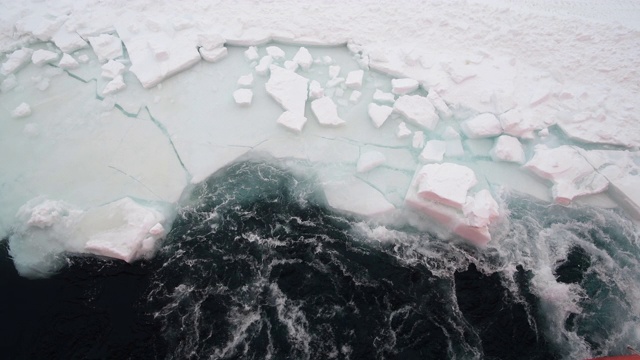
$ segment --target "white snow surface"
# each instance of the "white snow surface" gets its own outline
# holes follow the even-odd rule
[[[157,239],[170,228],[168,217],[129,198],[174,205],[189,182],[196,183],[241,156],[256,150],[276,157],[302,159],[317,165],[330,206],[361,216],[388,214],[406,205],[462,237],[482,245],[491,239],[491,226],[500,214],[495,188],[504,185],[543,199],[542,193],[562,204],[600,193],[640,220],[639,166],[640,128],[637,121],[640,99],[640,20],[640,3],[620,0],[601,2],[555,1],[405,1],[388,6],[372,0],[353,2],[250,2],[169,1],[158,7],[153,0],[107,0],[27,2],[0,0],[0,117],[5,120],[0,126],[0,237],[11,235],[11,250],[21,274],[47,273],[40,250],[49,255],[79,251],[131,261],[151,254]],[[364,181],[357,176],[359,159],[377,153],[375,159],[402,171],[376,179],[387,168],[370,168],[366,175],[378,180]],[[236,106],[232,93],[252,91],[251,107]],[[515,181],[533,175],[550,181],[550,189]],[[527,163],[521,170],[487,158]],[[37,251],[29,244],[33,239],[47,244]],[[443,164],[419,165],[421,152],[423,161],[448,161]],[[339,46],[347,54],[314,45]],[[112,67],[115,58],[129,70]],[[306,120],[313,113],[323,126]],[[43,195],[60,200],[30,200]],[[265,75],[237,82],[241,76]],[[100,64],[108,64],[102,80]],[[107,220],[117,214],[117,225]],[[17,118],[28,115],[28,124]]]

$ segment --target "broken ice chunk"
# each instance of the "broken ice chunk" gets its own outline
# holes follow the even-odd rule
[[[360,99],[362,94],[360,91],[356,90],[354,90],[351,94],[349,98],[349,101],[353,103],[357,103]]]
[[[26,103],[23,102],[15,108],[12,112],[12,117],[17,118],[22,118],[30,115],[31,114],[31,110],[30,106]]]
[[[368,107],[368,113],[373,123],[376,128],[380,128],[392,113],[393,109],[392,107],[383,105],[378,105],[374,103],[370,103]]]
[[[258,64],[255,68],[256,73],[260,74],[261,75],[267,75],[269,68],[271,65],[273,61],[272,57],[267,55],[261,58]]]
[[[492,160],[497,161],[515,162],[521,164],[525,162],[525,156],[523,148],[521,144],[517,138],[507,135],[502,135],[496,139],[495,144],[491,151]]]
[[[347,123],[339,117],[337,113],[337,108],[334,102],[330,98],[326,96],[315,100],[311,102],[311,108],[318,121],[321,125],[330,126],[339,126]]]
[[[233,96],[236,103],[237,104],[241,106],[248,106],[250,105],[252,101],[253,93],[250,89],[239,89],[235,91],[234,90]]]
[[[408,120],[421,127],[428,130],[433,131],[437,125],[439,118],[435,111],[435,109],[431,102],[425,97],[418,95],[404,95],[397,99],[394,105],[394,109],[401,114]]]
[[[102,34],[95,37],[89,37],[88,39],[90,44],[98,58],[99,62],[104,62],[123,56],[122,43],[120,38],[107,34]]]
[[[277,121],[277,123],[292,131],[296,133],[301,133],[302,130],[307,121],[307,118],[300,114],[297,114],[291,111],[284,111],[280,116]]]
[[[494,114],[490,113],[483,113],[461,123],[461,128],[467,137],[473,139],[480,138],[493,137],[502,134],[502,127],[500,122]]]
[[[103,95],[107,95],[115,93],[127,87],[123,80],[123,76],[122,75],[118,75],[106,85],[103,91]]]
[[[245,58],[249,60],[250,61],[254,61],[258,59],[259,57],[257,50],[257,47],[253,46],[250,46],[244,53]]]
[[[304,116],[305,106],[307,98],[307,89],[308,79],[299,75],[293,71],[287,70],[278,66],[272,65],[270,78],[265,85],[266,91],[286,110],[292,111],[298,116]]]
[[[163,61],[168,60],[170,56],[169,52],[167,48],[166,43],[162,38],[151,37],[147,42],[149,49],[153,55],[156,60]]]
[[[14,72],[31,59],[31,56],[34,50],[28,48],[24,48],[17,50],[8,55],[6,61],[2,65],[0,72],[3,75],[8,75]]]
[[[252,74],[248,74],[246,75],[240,76],[237,82],[238,87],[239,86],[246,87],[251,87],[253,84],[254,79]]]
[[[423,162],[442,162],[443,158],[446,151],[446,142],[439,140],[429,140],[426,144],[419,156],[420,160]]]
[[[285,57],[285,52],[280,48],[276,46],[268,46],[266,49],[268,55],[272,57],[273,59],[277,60],[281,59]]]
[[[113,79],[117,76],[122,74],[124,72],[125,66],[125,65],[118,61],[110,60],[108,62],[101,67],[102,71],[101,76],[105,78]]]
[[[413,136],[412,140],[412,144],[413,148],[420,149],[424,147],[425,140],[424,133],[421,131],[416,131]]]
[[[344,82],[345,79],[341,77],[335,77],[327,81],[326,85],[328,88],[332,88],[335,87],[341,83]]]
[[[79,62],[84,64],[89,62],[90,61],[89,57],[85,54],[81,54],[83,55],[78,56],[78,60]]]
[[[309,86],[309,98],[319,98],[324,96],[324,90],[321,85],[320,83],[315,80],[312,80]]]
[[[201,56],[203,60],[213,63],[227,56],[228,52],[227,48],[225,47],[221,47],[210,50],[208,50],[204,48],[200,48],[198,49]]]
[[[444,101],[437,93],[434,89],[429,89],[429,94],[428,92],[427,98],[429,99],[441,116],[447,117],[451,117],[452,113],[448,106]]]
[[[218,34],[198,34],[197,39],[197,45],[200,46],[206,50],[213,50],[220,47],[224,45],[226,41],[223,37]]]
[[[54,52],[46,50],[40,49],[33,52],[31,59],[34,65],[39,66],[55,61],[58,57],[58,54]]]
[[[79,65],[77,61],[70,55],[65,53],[58,64],[58,68],[59,67],[63,69],[74,69],[78,67]]]
[[[422,167],[419,174],[417,192],[420,197],[459,209],[462,209],[467,199],[467,193],[469,189],[476,185],[477,181],[475,174],[470,168],[460,165],[452,163],[444,163],[442,164],[429,164]]]
[[[489,225],[494,220],[498,218],[499,214],[499,206],[488,190],[482,189],[476,193],[474,197],[467,197],[467,201],[464,205],[463,212],[470,226],[481,227]]]
[[[296,71],[298,67],[298,65],[296,62],[289,60],[288,60],[284,62],[284,68],[292,71]]]
[[[392,93],[399,95],[404,95],[409,93],[415,90],[419,87],[419,83],[417,80],[409,78],[404,78],[400,79],[391,79],[392,85]]]
[[[606,190],[608,185],[607,179],[602,175],[596,171],[580,152],[579,150],[571,146],[565,145],[552,149],[550,149],[543,145],[538,145],[535,150],[535,156],[523,166],[530,170],[540,177],[551,180],[554,184],[552,188],[552,194],[555,201],[560,204],[567,205],[577,196],[587,195],[599,193]]]
[[[71,53],[87,46],[86,42],[83,38],[79,36],[77,32],[73,31],[69,31],[65,26],[61,26],[53,36],[52,40],[55,44],[62,52],[67,53]]]
[[[376,89],[373,95],[373,100],[379,102],[394,103],[395,101],[395,95],[391,93],[382,92],[381,90]]]
[[[499,118],[500,123],[505,133],[516,137],[532,139],[535,128],[534,127],[531,113],[515,108],[517,109],[511,109],[500,115]]]
[[[345,81],[345,85],[350,88],[354,89],[358,89],[361,88],[364,74],[364,70],[355,70],[348,73]]]
[[[341,67],[337,65],[333,65],[335,66],[329,66],[329,75],[331,79],[338,77],[339,73],[340,73]]]
[[[364,173],[369,171],[383,164],[386,160],[385,155],[378,151],[367,151],[369,152],[362,153],[359,158],[356,168],[358,173]]]
[[[401,139],[409,137],[411,134],[412,133],[410,129],[408,129],[408,128],[404,122],[401,122],[398,127],[396,132],[396,136]]]
[[[301,47],[298,51],[293,58],[293,61],[297,63],[302,69],[307,70],[309,69],[313,62],[313,58],[309,52],[305,47]]]

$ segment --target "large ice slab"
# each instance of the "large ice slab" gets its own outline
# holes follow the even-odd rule
[[[575,197],[599,193],[607,190],[608,182],[604,176],[598,173],[581,152],[574,147],[565,145],[555,148],[549,148],[543,145],[536,146],[534,157],[523,166],[539,176],[552,181],[554,184],[552,188],[552,194],[555,201],[561,204],[568,205]]]
[[[438,122],[439,118],[435,111],[435,108],[428,98],[418,95],[406,95],[398,97],[394,104],[394,110],[403,115],[408,120],[418,126],[431,131],[434,130]]]
[[[329,205],[335,209],[363,216],[378,216],[386,214],[396,209],[381,193],[369,185],[354,176],[346,179],[326,182],[322,185]]]
[[[444,163],[442,164],[429,164],[422,167],[419,172],[417,180],[417,194],[421,197],[425,199],[441,203],[461,210],[466,201],[467,193],[477,182],[475,174],[472,170],[467,167],[453,163]]]
[[[270,67],[271,73],[269,79],[265,85],[267,91],[284,109],[292,112],[297,116],[303,116],[307,97],[307,89],[308,79],[292,71],[273,65]]]

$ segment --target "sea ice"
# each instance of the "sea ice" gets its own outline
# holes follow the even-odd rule
[[[112,60],[120,57],[123,55],[122,44],[121,39],[117,37],[109,34],[101,34],[101,35],[88,38],[90,44],[98,58],[99,62],[105,62],[108,60]],[[127,46],[129,51],[130,51],[129,46]]]
[[[29,116],[31,114],[31,110],[30,106],[26,103],[23,102],[12,111],[12,117],[17,118],[21,118]]]
[[[64,53],[58,65],[60,68],[70,70],[78,68],[79,64],[71,55]]]
[[[373,123],[376,128],[380,128],[388,118],[391,114],[393,112],[393,108],[388,106],[382,105],[378,105],[374,103],[370,103],[368,107],[368,113]]]
[[[463,207],[466,202],[467,193],[477,182],[475,174],[472,170],[464,166],[452,163],[443,163],[441,164],[431,164],[425,165],[420,169],[418,181],[418,195],[425,199],[433,201],[459,209]]]
[[[118,76],[124,73],[125,69],[125,65],[118,61],[110,60],[101,67],[102,71],[101,76],[108,79],[113,79]]]
[[[310,68],[313,63],[313,59],[311,55],[308,50],[304,47],[301,47],[298,51],[293,57],[293,61],[297,63],[302,69],[307,70]]]
[[[417,80],[409,78],[403,78],[401,79],[394,79],[390,82],[392,82],[392,93],[398,95],[404,95],[414,91],[419,88],[419,83]]]
[[[31,59],[34,65],[39,66],[41,66],[45,64],[50,63],[58,59],[58,54],[54,52],[46,50],[40,49],[33,52]]]
[[[488,113],[484,113],[464,121],[461,124],[461,128],[465,135],[469,138],[475,139],[478,138],[493,137],[502,134],[502,128],[500,122],[494,114]]]
[[[378,151],[369,151],[361,154],[356,167],[358,173],[364,173],[369,171],[383,164],[386,160],[385,155]]]
[[[271,74],[265,86],[266,90],[285,110],[289,110],[299,116],[303,116],[304,114],[307,97],[307,89],[308,79],[299,75],[294,72],[275,65],[271,65]]]
[[[331,98],[325,96],[315,100],[311,101],[311,108],[318,121],[321,125],[328,126],[338,126],[343,125],[347,122],[340,118],[337,112],[337,108],[335,104]]]
[[[233,96],[236,103],[237,104],[241,106],[248,106],[251,104],[253,96],[253,92],[249,89],[239,89],[235,91],[234,90]]]
[[[419,155],[419,159],[423,162],[441,162],[447,149],[447,144],[445,141],[437,140],[428,140],[425,146]]]
[[[435,108],[427,98],[419,95],[406,95],[398,97],[394,104],[394,110],[403,115],[408,120],[416,125],[428,130],[433,131],[437,125],[439,118],[435,111]]]
[[[497,138],[494,146],[491,152],[492,159],[495,161],[503,161],[519,163],[521,164],[525,162],[525,156],[524,151],[522,145],[517,138],[507,135],[502,135]]]
[[[364,70],[355,70],[350,72],[349,72],[345,80],[345,85],[350,88],[355,89],[361,89],[364,74]]]

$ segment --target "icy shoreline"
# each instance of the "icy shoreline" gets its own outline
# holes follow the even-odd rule
[[[408,206],[427,215],[455,233],[480,245],[490,240],[490,224],[500,216],[496,195],[502,187],[567,205],[586,196],[587,203],[608,207],[618,205],[637,219],[640,212],[640,192],[632,185],[640,182],[640,128],[637,124],[639,74],[629,69],[640,68],[639,31],[620,26],[539,15],[529,11],[472,3],[406,3],[391,10],[372,3],[358,7],[310,4],[300,7],[263,3],[211,6],[204,1],[185,6],[174,2],[161,9],[139,1],[117,10],[114,3],[61,5],[45,2],[26,12],[19,4],[0,4],[7,27],[1,30],[0,45],[6,55],[2,61],[2,98],[8,99],[0,110],[6,125],[3,153],[10,171],[1,181],[8,190],[1,199],[9,205],[0,218],[0,234],[7,234],[17,208],[35,196],[47,195],[87,210],[107,208],[111,202],[124,198],[175,203],[187,183],[196,183],[250,151],[265,152],[278,158],[292,157],[337,168],[320,174],[330,207],[368,217],[388,214]],[[51,187],[33,185],[41,179],[19,160],[6,158],[16,152],[30,157],[34,142],[51,137],[56,143],[86,140],[86,148],[58,150],[58,166],[78,151],[89,149],[95,133],[126,132],[104,137],[107,148],[95,149],[97,158],[106,151],[119,154],[95,165],[96,174],[121,180],[90,186],[84,194],[70,190],[67,184],[92,184],[92,176],[72,174]],[[149,234],[157,241],[163,231],[151,234],[154,225],[170,226],[155,214],[132,244],[94,241],[85,251],[131,261],[152,253],[153,244],[142,245]],[[303,45],[348,45],[352,63],[303,51]],[[100,129],[93,124],[77,127],[62,117],[52,122],[59,102],[67,102],[75,117],[103,118]],[[219,64],[241,52],[245,62],[235,70],[206,68],[204,62]],[[84,92],[55,94],[56,86],[68,87],[84,80]],[[219,84],[199,88],[192,73],[202,73]],[[251,111],[267,118],[267,125],[255,125],[247,119]],[[96,82],[94,107],[80,112],[81,105],[94,100],[89,91]],[[113,235],[127,233],[122,222],[112,224]],[[47,149],[40,149],[35,157],[44,163],[50,160]],[[124,187],[96,196],[104,184]],[[224,114],[223,124],[210,124],[210,116]],[[39,173],[56,172],[56,163],[39,168]],[[122,148],[126,136],[142,145]],[[273,40],[298,44],[261,46]],[[133,128],[126,117],[144,120]],[[376,70],[392,78],[380,78],[368,70]],[[23,216],[27,225],[38,211]],[[64,246],[62,251],[77,251],[75,246]],[[20,135],[33,143],[17,143]],[[602,52],[615,43],[616,52]],[[242,16],[226,16],[242,9]],[[525,164],[522,169],[506,163]],[[498,176],[492,166],[500,163]],[[169,158],[172,165],[160,165]]]

